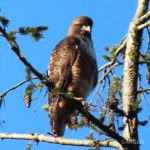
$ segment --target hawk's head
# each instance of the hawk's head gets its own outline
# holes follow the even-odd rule
[[[91,30],[93,23],[92,19],[86,16],[80,16],[74,20],[71,25],[69,29],[68,35],[79,35],[77,34],[81,35],[84,35],[89,37],[90,39],[91,37]]]

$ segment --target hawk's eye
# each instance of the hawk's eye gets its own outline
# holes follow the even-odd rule
[[[78,24],[78,27],[82,27],[83,25],[82,24]]]

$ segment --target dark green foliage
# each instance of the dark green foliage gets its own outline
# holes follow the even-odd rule
[[[30,82],[26,88],[25,93],[25,98],[26,98],[30,97],[30,100],[33,93],[34,91],[38,89],[41,90],[42,90],[43,86],[44,86],[42,82],[41,84],[41,82],[37,84],[37,85],[33,83],[32,78],[32,73],[29,67],[26,67],[26,71],[25,69],[26,75],[26,79],[30,81]]]
[[[112,55],[115,53],[118,47],[119,46],[114,45],[116,46],[114,46],[109,50]]]
[[[118,95],[121,99],[122,95],[122,80],[119,78],[114,74],[112,78],[112,83],[110,87],[109,88],[109,96],[111,96],[117,94],[117,97]]]
[[[33,81],[32,73],[29,67],[26,67],[26,71],[25,69],[26,73],[26,79],[30,81],[28,82],[30,82],[26,88],[25,92],[24,101],[26,105],[27,108],[29,108],[31,104],[32,99],[33,101],[32,97],[33,93],[37,91],[39,91],[37,95],[34,99],[37,99],[39,96],[44,86],[45,85],[41,82],[43,81],[39,82],[41,83],[35,84]]]
[[[37,99],[39,96],[43,88],[44,84],[41,83],[41,82],[38,84],[37,85],[32,82],[32,78],[31,80],[29,73],[28,75],[28,79],[30,79],[30,84],[26,87],[25,94],[24,102],[25,102],[27,108],[29,108],[31,104],[32,98],[31,98],[34,92],[39,91],[37,95],[34,99]]]
[[[31,36],[35,41],[39,41],[42,37],[43,39],[43,34],[41,33],[48,29],[48,27],[46,26],[39,26],[37,27],[21,27],[20,26],[19,31],[12,31],[8,33],[7,34],[7,38],[12,41],[13,41],[17,38],[14,36],[18,33],[22,34],[23,35],[27,35],[27,34],[31,35]],[[3,16],[1,14],[0,17],[0,21],[3,26],[3,28],[4,30],[7,25],[8,27],[9,21],[9,20]]]
[[[107,46],[106,46],[103,48],[107,51],[109,51],[109,47]]]
[[[31,80],[32,76],[32,75],[31,71],[29,67],[26,67],[26,71],[25,69],[26,74],[26,78],[27,80]]]
[[[104,49],[110,53],[109,56],[105,54],[101,56],[103,57],[105,61],[110,61],[114,59],[116,59],[116,54],[115,53],[118,47],[119,46],[113,46],[110,50],[109,47],[105,46]]]
[[[49,118],[50,116],[50,112],[51,108],[49,104],[46,104],[42,106],[42,109],[47,112],[49,113],[45,114],[47,115],[45,116]]]
[[[94,132],[90,131],[88,136],[86,136],[86,139],[91,140],[93,140],[94,139],[93,134],[93,133]]]
[[[21,27],[20,26],[19,31],[22,35],[27,35],[29,33],[26,31],[26,27]]]
[[[41,81],[40,83],[35,86],[39,89],[42,89],[44,85]]]
[[[58,87],[54,87],[54,89],[53,89],[56,94],[59,94],[60,92],[60,88]]]
[[[57,94],[59,95],[63,95],[67,98],[71,98],[69,99],[73,98],[73,93],[69,92],[65,93],[62,93],[60,88],[58,87],[54,87],[53,91]]]
[[[9,32],[7,35],[7,38],[12,41],[14,41],[16,39],[15,34],[15,32],[11,31],[13,32]]]
[[[134,112],[140,112],[141,111],[141,107],[140,109],[139,105],[142,100],[141,98],[137,98],[137,99],[131,107],[131,110]]]
[[[9,21],[8,19],[1,15],[0,16],[0,21],[4,27],[8,25]]]
[[[25,92],[25,96],[31,96],[33,93],[34,89],[34,85],[33,84],[29,84],[26,89]]]
[[[43,38],[43,36],[42,32],[48,29],[48,27],[46,26],[41,26],[37,27],[21,27],[19,28],[19,32],[23,35],[30,34],[32,38],[36,41],[41,40],[39,39]]]
[[[73,96],[74,94],[70,92],[66,92],[68,93],[65,93],[65,96],[68,98],[73,98]]]
[[[85,126],[83,119],[81,119],[77,124],[77,128],[83,128],[81,127]]]
[[[47,105],[43,105],[42,108],[43,110],[48,111],[49,111],[49,106],[50,108],[49,104],[45,104]]]
[[[101,56],[103,57],[105,61],[111,61],[110,57],[104,54],[104,55]]]

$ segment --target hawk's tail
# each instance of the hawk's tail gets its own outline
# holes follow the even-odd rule
[[[51,124],[52,132],[54,136],[63,136],[64,134],[66,124],[69,122],[71,115],[68,109],[68,106],[67,101],[59,96],[53,96],[53,97],[50,103],[49,102],[51,109]]]

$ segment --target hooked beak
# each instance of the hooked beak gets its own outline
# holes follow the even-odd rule
[[[91,32],[91,27],[89,26],[84,26],[83,25],[82,30],[85,31]]]

